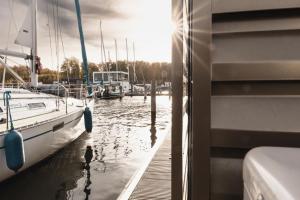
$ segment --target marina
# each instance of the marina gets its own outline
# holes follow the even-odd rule
[[[70,200],[74,199],[109,200],[291,200],[300,199],[299,185],[300,175],[299,149],[300,145],[300,72],[299,68],[300,58],[300,0],[226,0],[150,0],[113,1],[107,0],[84,1],[76,0],[65,1],[51,0],[6,0],[0,2],[0,26],[4,28],[0,35],[0,125],[0,200]]]
[[[93,133],[85,133],[72,143],[53,156],[13,178],[8,180],[0,185],[1,199],[5,200],[34,199],[38,199],[42,196],[45,199],[104,199],[117,199],[130,179],[149,157],[148,156],[157,143],[160,143],[167,133],[170,121],[171,101],[168,97],[158,97],[156,123],[152,126],[156,129],[155,138],[151,133],[150,100],[144,101],[143,97],[124,97],[122,101],[118,100],[106,101],[99,101],[95,103],[94,112],[94,126]],[[17,187],[18,193],[14,192]],[[88,151],[87,147],[92,147]]]

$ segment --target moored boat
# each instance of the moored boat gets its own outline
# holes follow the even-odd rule
[[[38,73],[41,66],[40,59],[37,55],[37,29],[36,24],[37,4],[37,0],[32,0],[28,13],[15,42],[24,47],[30,48],[30,54],[14,52],[6,50],[0,50],[0,54],[7,56],[19,57],[30,61],[31,69],[31,84],[27,83],[10,68],[9,65],[0,58],[0,62],[4,67],[17,81],[21,83],[22,87],[16,89],[3,86],[0,92],[0,182],[26,169],[51,155],[79,137],[85,131],[92,132],[92,115],[94,103],[92,89],[89,84],[86,53],[85,50],[81,22],[79,2],[75,0],[84,64],[84,81],[87,86],[87,94],[85,98],[81,99],[70,98],[68,88],[64,88],[65,97],[61,97],[45,93],[36,89],[38,86]],[[57,85],[60,89],[59,81]],[[58,88],[58,94],[61,94]]]
[[[59,104],[57,104],[57,97],[55,96],[41,93],[35,93],[21,89],[12,90],[11,97],[12,97],[10,105],[15,130],[21,133],[23,138],[24,146],[25,162],[22,168],[18,172],[22,171],[46,158],[76,139],[85,131],[84,116],[84,111],[86,106],[84,101],[72,98],[59,99]],[[3,104],[3,99],[0,99],[0,106],[2,113],[1,117],[0,132],[0,182],[16,174],[7,167],[5,151],[4,138],[8,135],[6,124],[7,119],[5,119],[6,111],[5,113],[6,108]],[[91,100],[86,104],[92,111],[94,102],[95,101]],[[3,97],[3,91],[0,91],[0,97]]]

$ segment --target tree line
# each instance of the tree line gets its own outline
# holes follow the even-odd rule
[[[82,80],[83,74],[82,65],[77,58],[72,57],[64,60],[63,64],[61,65],[59,74],[56,70],[50,69],[44,66],[39,76],[39,82],[46,84],[51,84],[59,79],[61,81],[67,82],[68,80],[72,83],[74,83],[78,80]],[[151,82],[153,75],[156,80],[163,82],[171,82],[171,64],[166,62],[156,62],[152,63],[143,61],[137,61],[135,64],[136,82],[141,84],[145,82],[146,84]],[[118,61],[118,66],[114,63],[109,62],[102,64],[98,64],[90,62],[88,66],[89,72],[90,81],[92,82],[93,72],[104,71],[116,71],[118,67],[118,70],[127,72],[127,61]],[[30,80],[30,69],[28,66],[21,65],[17,66],[12,67],[15,72],[27,82],[31,81]],[[6,73],[6,83],[16,83],[16,80],[8,73]],[[130,80],[134,81],[133,80],[133,63],[129,63]],[[0,74],[3,74],[4,69],[0,66]]]

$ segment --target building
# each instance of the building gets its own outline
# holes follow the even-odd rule
[[[300,8],[300,1],[294,0],[199,0],[172,0],[173,6],[173,20],[177,23],[178,31],[173,34],[173,73],[172,92],[173,96],[172,125],[172,199],[212,200],[243,199],[243,190],[242,169],[244,156],[251,148],[263,146],[300,147],[300,132],[288,129],[294,126],[298,128],[295,117],[298,112],[292,117],[292,113],[299,107],[300,79]],[[292,100],[290,95],[296,95]],[[284,127],[291,123],[288,128]]]

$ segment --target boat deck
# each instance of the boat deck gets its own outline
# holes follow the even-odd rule
[[[164,200],[171,199],[171,134],[168,134],[165,140],[159,148],[155,155],[139,180],[129,198],[131,200],[143,200],[147,199],[160,200]]]
[[[51,111],[41,114],[30,117],[17,120],[14,120],[14,125],[15,129],[26,127],[30,127],[36,125],[40,123],[47,122],[45,121],[56,119],[66,114],[66,110],[65,106],[62,106],[60,110],[55,110]],[[72,113],[79,110],[78,109],[81,107],[72,106],[68,106],[68,114]],[[7,130],[6,123],[2,123],[4,124],[0,124],[0,134],[1,134]]]

